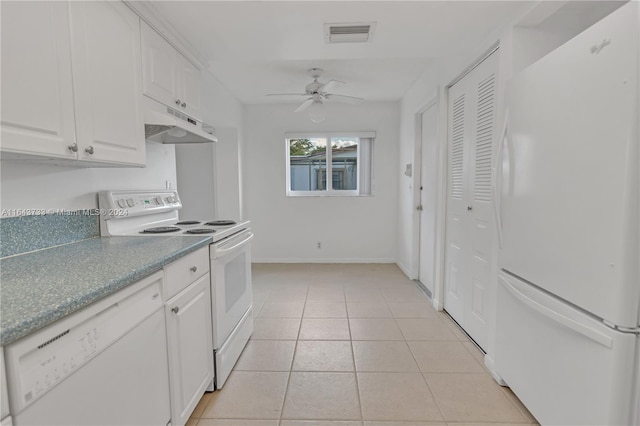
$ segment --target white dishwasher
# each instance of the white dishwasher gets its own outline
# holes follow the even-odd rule
[[[170,407],[165,320],[163,306],[162,287],[163,273],[158,272],[96,303],[10,345],[5,348],[10,402],[14,425],[167,425],[170,421]]]

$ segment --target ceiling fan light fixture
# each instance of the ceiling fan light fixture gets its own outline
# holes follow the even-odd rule
[[[308,114],[311,121],[315,123],[320,123],[324,121],[326,117],[325,118],[325,113],[323,104],[319,101],[315,101],[308,107]]]

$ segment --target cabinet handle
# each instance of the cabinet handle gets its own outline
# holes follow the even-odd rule
[[[77,143],[74,143],[70,145],[69,144],[68,149],[73,152],[77,152],[78,151],[78,147]]]
[[[184,109],[186,107],[186,103],[183,102],[181,105]]]
[[[177,106],[178,104],[178,107],[181,103],[180,99],[177,99],[175,102]]]
[[[195,273],[197,270],[197,266],[192,266],[190,269],[190,271]]]
[[[471,211],[472,210],[472,206],[467,206],[467,211]]]
[[[179,308],[180,307],[176,306],[172,308],[171,311],[172,312],[175,314],[177,314],[179,312]]]
[[[89,147],[85,148],[85,152],[91,155],[94,154],[94,150],[93,146],[87,146]]]

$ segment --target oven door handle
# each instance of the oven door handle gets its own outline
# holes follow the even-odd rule
[[[254,233],[249,232],[242,240],[236,243],[229,247],[226,247],[226,244],[231,243],[236,241],[232,240],[219,245],[215,245],[215,258],[218,258],[228,253],[233,251],[249,242],[250,240],[254,238]]]

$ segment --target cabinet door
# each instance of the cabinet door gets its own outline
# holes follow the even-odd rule
[[[142,49],[143,83],[143,88],[144,94],[160,102],[175,108],[179,108],[179,79],[178,77],[179,69],[176,59],[177,53],[171,45],[146,23],[142,22],[141,27]]]
[[[71,56],[69,43],[68,6],[62,2],[34,2],[2,1],[1,6],[1,66],[2,150],[7,152],[44,155],[48,157],[67,158],[76,158],[76,154],[68,147],[75,142]]]
[[[199,120],[202,120],[201,103],[201,71],[196,67],[183,56],[177,52],[176,56],[178,60],[180,82],[179,80],[181,106],[181,110],[187,114]]]
[[[208,272],[166,304],[168,344],[170,371],[172,426],[182,426],[186,423],[205,390],[214,377],[213,360],[210,279]]]
[[[73,72],[75,93],[76,129],[79,148],[79,158],[84,160],[120,164],[145,165],[145,143],[141,104],[142,99],[139,19],[123,2],[70,2],[70,14],[72,33]]]

